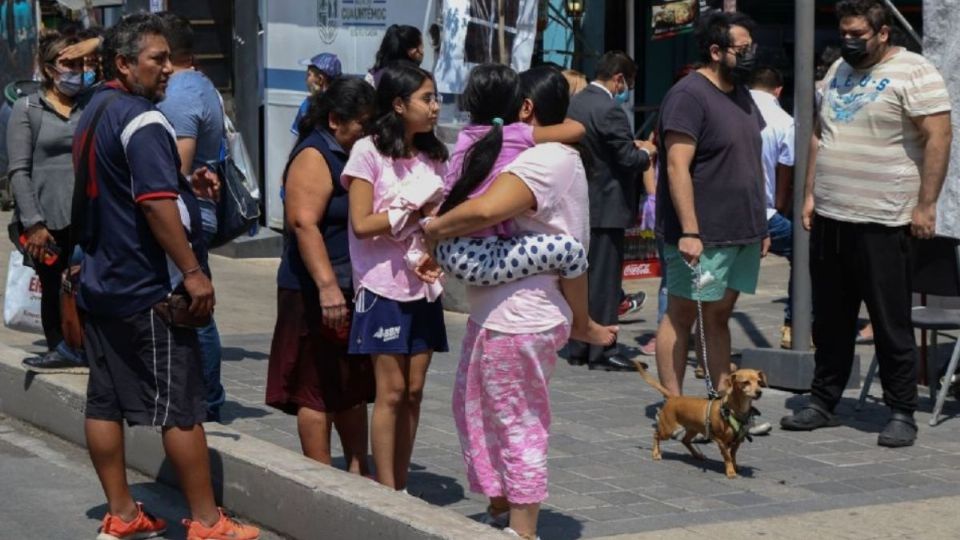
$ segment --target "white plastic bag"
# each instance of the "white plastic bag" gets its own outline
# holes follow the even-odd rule
[[[23,256],[19,251],[13,250],[10,255],[4,301],[3,318],[5,326],[11,329],[30,333],[43,334],[41,315],[41,282],[33,269],[23,265]]]

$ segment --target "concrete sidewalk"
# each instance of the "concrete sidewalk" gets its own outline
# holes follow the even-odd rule
[[[856,511],[866,516],[885,512],[880,505],[960,494],[960,435],[957,402],[948,399],[944,423],[932,429],[926,425],[932,403],[922,392],[918,446],[899,451],[876,447],[876,433],[881,429],[887,411],[876,398],[863,411],[854,415],[849,398],[839,408],[846,425],[813,433],[790,433],[777,430],[740,449],[741,479],[726,480],[717,451],[713,445],[703,448],[709,460],[704,464],[692,460],[678,443],[667,443],[663,462],[650,460],[652,417],[661,398],[634,374],[606,373],[571,367],[561,360],[551,384],[554,409],[550,457],[550,495],[540,519],[543,539],[567,539],[672,530],[678,527],[779,517],[833,509],[866,507]],[[276,311],[275,274],[278,260],[232,260],[213,256],[212,263],[218,299],[217,318],[224,344],[224,382],[228,396],[224,422],[232,430],[299,452],[295,419],[263,406],[267,359]],[[466,322],[464,315],[447,313],[447,325],[453,353],[437,355],[430,370],[409,490],[429,503],[468,516],[478,516],[487,505],[482,497],[468,492],[460,450],[449,407],[459,348]],[[781,259],[765,260],[758,295],[742,297],[732,323],[734,349],[777,346],[788,266]],[[630,347],[655,327],[656,280],[627,283],[629,289],[649,292],[648,304],[635,321],[623,324],[622,343]],[[769,390],[758,405],[767,420],[776,421],[806,400],[801,396]],[[39,337],[1,329],[0,340],[13,347],[38,351]],[[702,384],[688,373],[687,390],[702,394]],[[864,372],[873,348],[859,347]]]

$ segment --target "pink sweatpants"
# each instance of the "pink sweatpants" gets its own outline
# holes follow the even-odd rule
[[[539,334],[507,334],[485,329],[470,320],[463,344],[453,396],[453,410],[471,490],[492,497],[505,497],[513,504],[540,503],[547,498],[547,461],[549,429],[551,418],[548,384],[556,363],[557,352],[568,339],[569,329],[565,324]]]

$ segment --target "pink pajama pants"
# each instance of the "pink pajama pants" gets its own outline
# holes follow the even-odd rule
[[[568,339],[569,329],[565,324],[538,334],[507,334],[485,329],[469,320],[459,364],[453,396],[453,410],[471,490],[492,497],[505,497],[513,504],[538,504],[547,498],[547,461],[549,429],[551,418],[548,384],[556,363],[557,352]]]

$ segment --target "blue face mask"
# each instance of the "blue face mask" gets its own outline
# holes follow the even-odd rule
[[[69,97],[72,97],[78,94],[82,88],[82,80],[83,82],[82,73],[66,71],[61,73],[59,79],[55,81],[55,85],[62,94]]]
[[[630,96],[631,91],[625,83],[625,87],[623,91],[615,95],[614,97],[618,104],[625,104],[629,102]]]
[[[91,87],[95,84],[96,80],[96,71],[84,71],[83,76],[83,87]]]

